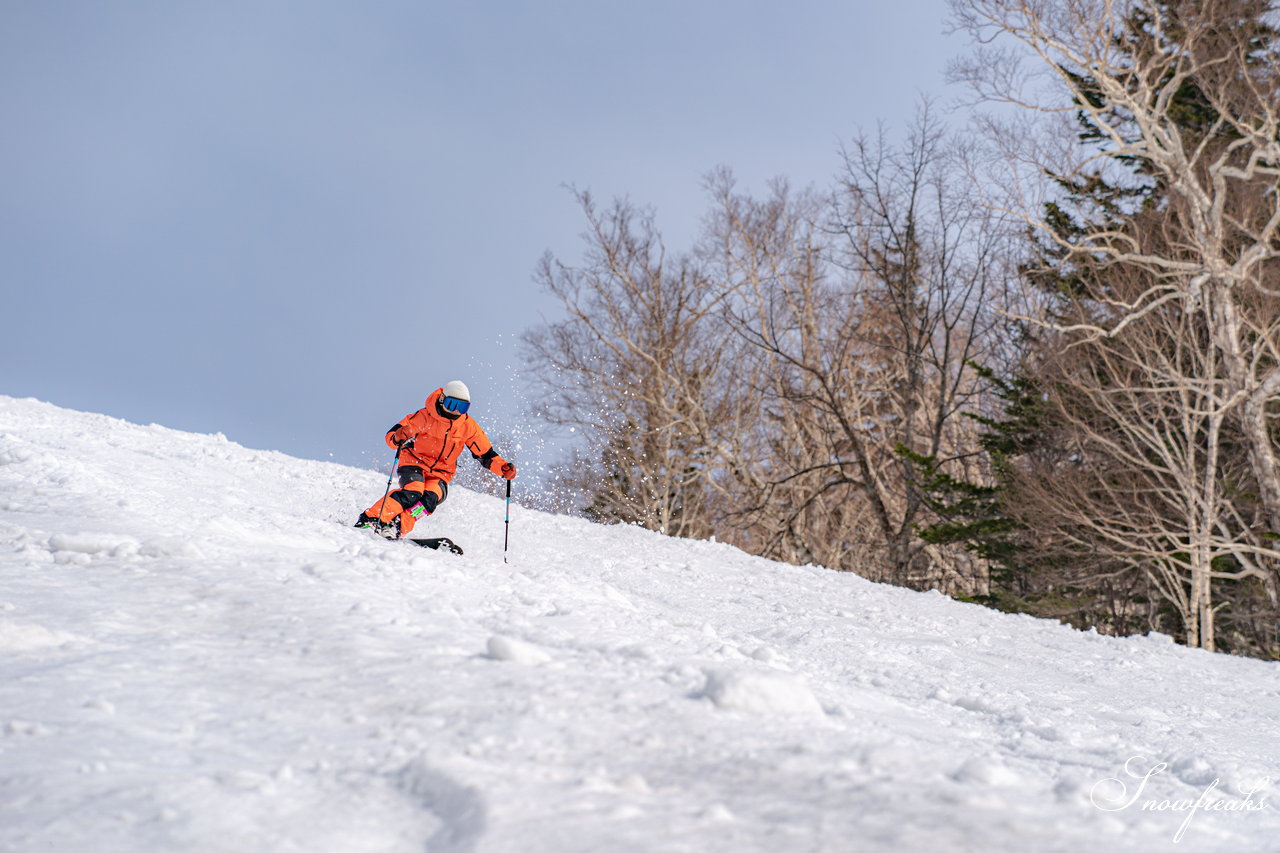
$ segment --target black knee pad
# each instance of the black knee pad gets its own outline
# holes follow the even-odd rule
[[[435,509],[433,505],[428,505],[428,498],[434,503],[434,494],[421,492],[415,490],[399,489],[391,493],[390,497],[400,505],[403,510],[408,510],[420,502],[425,506],[429,512]]]
[[[410,483],[426,483],[425,473],[421,467],[415,466],[401,466],[396,470],[399,476],[401,488],[391,493],[391,497],[404,509],[409,510],[420,501],[427,513],[432,513],[447,494],[447,484],[443,481],[438,481],[441,494],[438,498],[434,491],[426,490],[421,492],[404,488]]]
[[[431,491],[420,492],[415,490],[401,489],[391,493],[391,498],[397,502],[404,510],[409,510],[420,502],[428,514],[433,513],[442,499],[437,497],[435,493]]]
[[[421,496],[421,501],[426,510],[429,514],[434,512],[439,503],[440,499],[431,491],[424,491]]]

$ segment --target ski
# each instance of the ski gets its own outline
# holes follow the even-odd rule
[[[438,550],[445,550],[458,555],[464,554],[463,549],[450,539],[445,537],[439,537],[437,538],[412,538],[405,540],[419,546]]]
[[[398,539],[385,536],[370,526],[357,526],[357,529],[366,530],[375,537],[389,541],[406,541],[418,546],[438,550],[444,550],[454,554],[460,555],[464,553],[462,548],[450,539],[446,537],[424,538],[410,538]]]

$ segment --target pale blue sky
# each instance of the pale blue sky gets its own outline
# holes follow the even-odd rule
[[[901,132],[922,93],[944,94],[945,61],[966,48],[960,36],[944,37],[945,1],[861,2],[647,0],[643,2],[236,2],[0,0],[0,393],[199,432],[222,432],[242,445],[384,468],[383,431],[449,378],[470,383],[477,419],[496,437],[515,433],[521,446],[504,452],[531,465],[544,453],[522,418],[526,395],[517,341],[521,331],[556,313],[530,276],[544,250],[576,261],[583,223],[565,184],[654,206],[670,249],[684,249],[705,209],[700,177],[718,165],[730,166],[749,190],[780,174],[799,184],[826,185],[839,168],[839,144],[880,121]]]

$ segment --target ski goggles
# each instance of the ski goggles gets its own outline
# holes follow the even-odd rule
[[[441,405],[444,410],[461,415],[467,412],[470,405],[470,401],[450,396],[444,396],[441,400]]]

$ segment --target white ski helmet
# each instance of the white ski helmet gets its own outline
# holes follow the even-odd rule
[[[469,402],[471,399],[469,390],[466,384],[459,380],[454,380],[447,383],[443,388],[444,396],[451,397]]]

